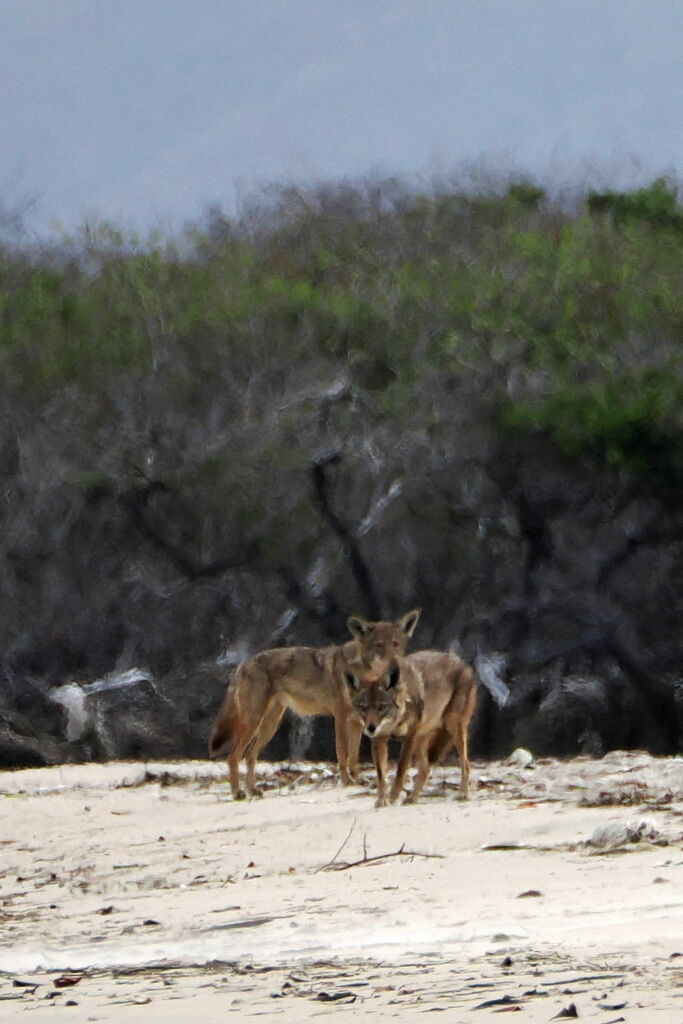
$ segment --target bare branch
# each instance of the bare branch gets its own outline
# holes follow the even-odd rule
[[[365,613],[372,618],[381,618],[381,601],[369,566],[364,558],[356,537],[334,510],[331,503],[329,479],[326,472],[328,467],[338,464],[342,458],[341,452],[335,451],[321,457],[312,464],[310,471],[314,493],[321,515],[331,527],[347,551],[353,575],[365,605]]]
[[[352,862],[338,862],[333,861],[317,870],[344,870],[359,866],[363,866],[395,857],[417,857],[435,859],[445,859],[444,855],[439,854],[427,853],[405,849],[405,844],[402,844],[399,850],[383,854],[376,855],[368,857],[365,851],[364,856],[359,860]]]

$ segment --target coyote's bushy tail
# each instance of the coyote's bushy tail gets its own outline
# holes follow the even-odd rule
[[[238,666],[231,682],[211,731],[208,743],[209,757],[214,758],[223,753],[228,753],[232,745],[233,740],[239,721],[238,694],[237,684],[241,666]]]

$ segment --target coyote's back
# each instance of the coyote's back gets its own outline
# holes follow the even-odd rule
[[[252,794],[256,792],[254,773],[255,762],[260,750],[272,738],[287,705],[278,699],[288,678],[295,680],[300,696],[299,705],[325,704],[325,694],[320,693],[320,682],[324,677],[328,651],[309,647],[277,648],[262,652],[237,666],[213,726],[209,739],[209,755],[216,758],[222,751],[227,753],[233,795],[238,798],[245,796],[239,787],[238,769],[240,758],[246,754],[248,767],[247,778],[247,790]],[[318,701],[313,700],[317,692]]]

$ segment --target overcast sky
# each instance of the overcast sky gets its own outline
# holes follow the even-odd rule
[[[396,172],[429,180],[478,162],[505,172],[516,169],[559,182],[591,178],[620,185],[683,169],[683,0],[0,0],[0,205],[35,197],[30,223],[41,230],[58,223],[71,228],[93,214],[142,226],[174,226],[200,216],[210,203],[228,208],[263,182],[326,180]]]

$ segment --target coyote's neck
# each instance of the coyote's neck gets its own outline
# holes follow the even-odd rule
[[[350,670],[354,671],[361,681],[365,683],[370,683],[377,682],[384,674],[386,670],[386,666],[380,666],[379,670],[371,668],[364,659],[364,651],[362,645],[359,641],[353,640],[345,643],[341,648],[345,664]]]

